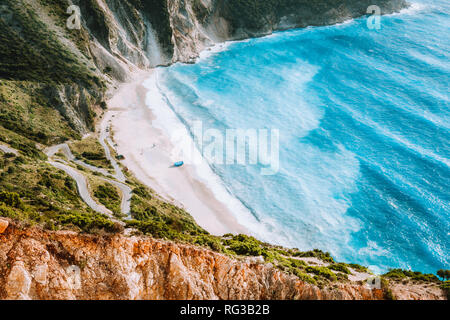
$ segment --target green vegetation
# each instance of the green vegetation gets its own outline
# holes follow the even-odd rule
[[[415,281],[434,282],[439,282],[439,280],[435,275],[431,274],[424,274],[420,272],[417,272],[400,269],[391,269],[391,270],[383,275],[383,277],[398,280],[406,279],[410,279]]]
[[[76,124],[79,119],[88,127],[92,127],[94,114],[90,107],[99,104],[106,89],[104,83],[95,73],[96,68],[89,68],[86,63],[89,53],[87,49],[88,33],[84,30],[70,30],[65,27],[65,22],[68,16],[65,12],[70,2],[66,0],[39,0],[39,4],[44,5],[42,13],[22,1],[12,0],[5,0],[7,5],[1,8],[2,12],[0,20],[0,49],[1,54],[0,61],[0,134],[3,141],[31,156],[42,157],[36,149],[34,142],[46,145],[51,145],[70,139],[79,139],[80,135]],[[76,107],[64,105],[71,103],[70,96],[80,93],[80,100]],[[78,51],[61,40],[61,36],[70,39],[80,50]],[[74,119],[66,109],[67,107],[76,109],[78,119]],[[22,138],[9,142],[4,140],[11,140],[11,131]],[[47,10],[50,20],[42,18]],[[66,102],[59,95],[64,90]],[[28,142],[25,146],[21,146],[24,140]]]
[[[345,274],[351,274],[351,273],[346,264],[342,263],[337,263],[333,264],[328,267],[329,269],[344,273]]]
[[[24,206],[22,201],[17,193],[1,191],[0,194],[0,202],[7,206],[14,208],[23,210]]]
[[[86,208],[86,206],[79,197],[74,181],[63,172],[56,169],[44,162],[28,158],[19,157],[15,159],[3,158],[0,162],[0,190],[7,192],[12,192],[16,193],[29,205],[36,207],[36,211],[50,211],[54,208],[65,208],[77,210]],[[17,161],[19,158],[24,160]]]
[[[88,232],[92,232],[98,230],[102,230],[113,233],[123,231],[123,229],[117,224],[111,221],[107,216],[96,213],[76,212],[71,212],[66,214],[60,215],[58,216],[58,220],[62,225],[69,226],[71,225],[79,228],[83,231]]]
[[[45,162],[28,156],[8,157],[3,156],[0,160],[0,216],[10,218],[28,224],[35,224],[53,230],[65,227],[87,232],[93,232],[97,230],[104,230],[108,232],[115,232],[119,230],[118,226],[106,217],[93,212],[79,197],[75,182],[62,171],[56,169]]]
[[[313,249],[315,250],[304,252],[302,252],[298,251],[294,253],[294,256],[299,257],[313,257],[321,260],[328,263],[334,263],[334,260],[328,252],[324,252],[318,249]]]
[[[113,212],[115,216],[121,217],[122,213],[121,212],[121,198],[115,186],[109,183],[105,183],[105,184],[97,186],[94,192],[95,197],[107,208]]]
[[[112,168],[112,167],[106,156],[103,148],[96,138],[92,137],[89,137],[82,140],[76,141],[70,144],[70,148],[74,156],[84,162],[97,167],[108,169]]]
[[[447,298],[449,301],[450,299],[450,280],[447,280],[445,281],[441,284],[442,291],[443,289],[446,294]]]
[[[241,234],[233,237],[233,238],[224,242],[229,247],[229,250],[239,255],[254,256],[258,256],[262,255],[263,251],[261,246],[261,242],[254,238],[246,235]]]
[[[351,263],[353,264],[348,264],[348,266],[355,270],[355,271],[365,273],[363,272],[368,273],[369,273],[369,271],[367,267],[361,266],[362,265]]]
[[[444,278],[442,279],[446,280],[450,279],[450,270],[447,270],[441,269],[437,271],[437,274],[440,278]]]
[[[51,106],[51,102],[47,95],[47,85],[44,84],[25,81],[0,81],[0,125],[28,139],[44,144],[56,144],[68,139],[75,139],[81,137],[70,126],[59,112]]]
[[[306,272],[314,274],[318,276],[323,277],[327,279],[332,281],[336,281],[337,280],[337,276],[331,270],[326,267],[316,266],[310,266],[306,268]]]
[[[42,151],[43,145],[51,145],[71,139],[78,139],[81,137],[65,110],[58,93],[63,90],[68,100],[71,92],[84,97],[85,106],[81,100],[76,104],[79,120],[84,121],[88,127],[93,125],[93,113],[90,108],[100,100],[105,88],[103,83],[83,60],[89,53],[87,47],[88,33],[84,30],[70,30],[64,27],[68,16],[65,12],[70,2],[66,0],[39,0],[37,4],[45,5],[42,13],[23,1],[5,0],[6,6],[1,6],[0,29],[0,50],[2,54],[0,58],[0,142],[20,151],[20,156],[0,153],[0,215],[30,224],[37,224],[46,228],[55,229],[66,227],[88,232],[100,229],[110,232],[117,231],[117,226],[106,217],[95,213],[80,199],[75,183],[69,176],[46,163],[47,157]],[[84,55],[80,55],[70,45],[66,45],[59,37],[64,37],[73,41]],[[41,18],[47,13],[52,21]],[[94,156],[86,152],[85,157]],[[92,158],[93,162],[102,160]]]
[[[295,270],[294,273],[300,280],[311,284],[317,285],[317,281],[314,278],[307,274],[297,270]]]
[[[396,299],[392,291],[389,286],[389,280],[385,279],[386,278],[381,277],[381,289],[382,289],[384,294],[384,298],[387,300],[396,300]]]
[[[55,207],[49,208],[44,212],[37,211],[37,206],[28,205],[24,203],[17,193],[1,191],[0,196],[0,216],[17,220],[28,224],[32,224],[36,223],[50,230],[56,230],[63,226],[77,229],[86,232],[95,232],[98,230],[103,230],[107,232],[121,232],[120,226],[111,221],[106,216],[91,212],[71,211],[65,211]],[[45,201],[42,201],[41,205],[45,205]]]
[[[171,204],[165,202],[153,195],[153,191],[133,179],[130,183],[134,184],[133,194],[131,201],[131,212],[134,220],[127,222],[129,226],[134,227],[145,234],[158,238],[201,244],[207,244],[215,242],[213,238],[207,239],[205,238],[197,239],[198,236],[208,235],[206,231],[199,227],[187,212]]]
[[[39,18],[37,14],[28,6],[23,5],[14,0],[6,0],[8,4],[10,19],[0,19],[0,50],[2,54],[0,66],[0,78],[11,80],[25,80],[51,84],[60,83],[69,83],[77,82],[87,87],[103,87],[101,80],[93,74],[89,69],[79,62],[79,58],[64,47],[56,37]]]

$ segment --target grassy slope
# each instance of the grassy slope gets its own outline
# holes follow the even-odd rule
[[[69,4],[68,0],[1,0],[2,10],[0,17],[0,78],[0,141],[20,151],[20,157],[11,157],[0,152],[0,191],[19,196],[22,205],[18,207],[9,205],[0,201],[1,208],[0,215],[20,220],[29,223],[36,223],[52,229],[68,225],[86,231],[96,229],[116,230],[114,223],[91,211],[80,198],[74,181],[63,172],[56,169],[45,162],[47,158],[41,150],[46,145],[51,145],[70,139],[80,139],[80,134],[71,125],[69,121],[55,108],[56,102],[52,94],[63,87],[71,87],[96,93],[105,91],[104,85],[88,62],[87,45],[88,33],[84,30],[69,30],[63,27],[68,16],[65,11]],[[93,114],[88,110],[84,116],[90,126],[93,122]]]
[[[85,56],[87,35],[85,30],[70,30],[63,27],[68,15],[64,13],[68,2],[64,0],[45,0],[33,1],[33,7],[27,1],[3,0],[7,5],[7,9],[0,18],[0,50],[1,54],[0,59],[0,125],[37,142],[48,145],[63,140],[80,137],[78,133],[66,118],[56,110],[55,92],[68,87],[86,91],[93,95],[93,101],[106,90],[103,81],[97,76],[93,67],[88,65],[88,60]],[[81,116],[88,126],[92,126],[94,113],[87,109]],[[38,5],[50,2],[52,6],[44,7]],[[62,37],[70,41],[61,41]]]
[[[76,141],[70,144],[70,148],[74,156],[91,165],[98,167],[108,169],[113,168],[107,159],[103,148],[95,137],[89,137],[82,140]]]
[[[0,125],[7,129],[11,130],[27,138],[43,144],[51,144],[70,139],[75,139],[80,137],[78,133],[71,128],[60,113],[56,109],[52,108],[43,91],[44,90],[41,84],[29,81],[2,81],[0,84]]]

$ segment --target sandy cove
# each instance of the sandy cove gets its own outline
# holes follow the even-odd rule
[[[134,80],[120,85],[108,103],[108,109],[103,118],[101,123],[110,122],[116,152],[126,158],[120,162],[125,166],[142,182],[154,190],[165,199],[183,208],[191,214],[198,224],[212,234],[221,235],[228,233],[248,233],[246,229],[238,223],[231,211],[223,202],[218,200],[211,190],[199,179],[193,166],[187,164],[180,168],[172,168],[173,162],[170,158],[170,153],[173,148],[169,135],[151,124],[156,119],[151,109],[164,106],[146,106],[146,98],[148,90],[142,83],[151,76],[152,71],[136,73]]]

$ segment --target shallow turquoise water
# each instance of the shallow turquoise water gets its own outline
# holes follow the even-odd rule
[[[246,206],[258,222],[248,228],[261,239],[303,249],[319,248],[331,252],[336,259],[382,268],[399,267],[431,272],[449,266],[450,258],[450,110],[449,106],[450,54],[450,4],[445,1],[422,1],[421,5],[400,14],[381,17],[381,30],[368,30],[365,19],[358,19],[341,25],[280,32],[268,37],[229,44],[225,50],[203,59],[194,65],[179,64],[163,70],[159,79],[171,106],[187,127],[201,119],[205,128],[274,128],[280,130],[280,170],[276,175],[262,176],[257,165],[211,165],[232,194]]]

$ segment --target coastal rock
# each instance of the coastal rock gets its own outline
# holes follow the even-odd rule
[[[1,219],[0,220],[0,234],[4,232],[6,232],[4,231],[8,228],[9,222],[7,220]]]
[[[123,72],[131,72],[139,68],[146,68],[178,62],[192,63],[204,49],[218,43],[230,40],[236,40],[267,35],[275,31],[310,26],[320,26],[334,24],[365,15],[369,6],[374,5],[378,6],[383,14],[397,12],[408,5],[405,0],[388,0],[336,1],[319,0],[314,2],[300,1],[280,2],[272,11],[263,6],[260,15],[255,16],[255,10],[242,11],[242,7],[237,1],[215,0],[173,0],[165,2],[137,2],[114,0],[94,0],[92,1],[74,1],[81,9],[82,28],[90,35],[89,50],[100,72],[110,68],[109,74],[122,82],[127,77]]]
[[[26,269],[24,263],[20,260],[15,262],[10,271],[6,281],[5,290],[7,294],[7,299],[30,300],[29,293],[30,289],[32,280],[30,275]]]
[[[282,272],[271,265],[253,261],[240,261],[219,253],[197,247],[143,237],[126,237],[122,235],[106,236],[84,235],[66,231],[51,232],[35,228],[24,229],[11,225],[6,232],[0,235],[0,299],[256,299],[383,299],[385,294],[383,290],[371,289],[358,282],[343,282],[320,288],[302,281],[297,277]],[[444,299],[444,295],[438,286],[424,285],[412,285],[407,288],[394,284],[391,289],[397,299]]]

